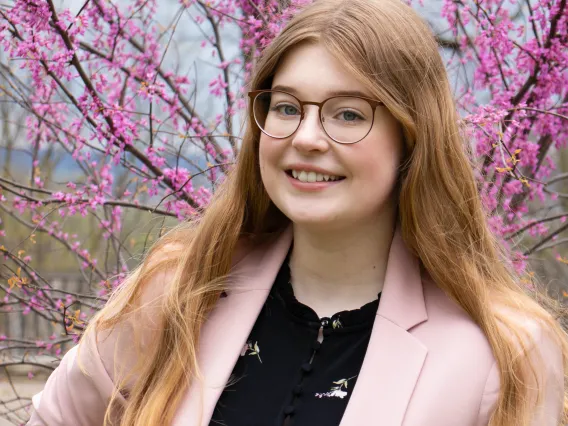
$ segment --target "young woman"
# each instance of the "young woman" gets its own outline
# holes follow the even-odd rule
[[[119,425],[340,426],[557,426],[566,422],[568,409],[564,378],[568,363],[568,339],[556,320],[522,289],[498,243],[490,233],[458,127],[458,118],[445,70],[430,30],[411,9],[397,0],[324,0],[315,2],[293,19],[262,55],[251,83],[249,121],[236,167],[199,221],[183,224],[162,239],[89,326],[78,347],[68,352],[48,381],[44,391],[33,398],[32,425]]]

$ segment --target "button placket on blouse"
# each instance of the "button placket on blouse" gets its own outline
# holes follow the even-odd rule
[[[293,395],[290,404],[285,407],[283,412],[285,416],[284,419],[283,426],[292,426],[292,418],[295,412],[295,403],[303,393],[303,388],[304,376],[308,374],[314,369],[312,364],[316,354],[320,349],[325,337],[329,335],[332,331],[330,327],[331,322],[330,318],[325,317],[320,319],[316,340],[312,344],[312,353],[308,362],[302,364],[301,368],[302,374],[299,384],[296,385],[293,390]]]

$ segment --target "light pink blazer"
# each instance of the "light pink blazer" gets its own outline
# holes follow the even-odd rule
[[[474,322],[432,282],[421,278],[417,259],[406,248],[397,229],[391,245],[383,292],[364,362],[340,426],[486,426],[498,397],[499,378],[494,357],[484,334]],[[186,393],[175,417],[174,426],[205,426],[209,424],[214,408],[238,358],[291,244],[291,228],[273,241],[263,246],[240,250],[232,270],[232,283],[227,297],[220,299],[204,327],[199,348],[199,359],[204,382],[195,381]],[[87,377],[78,369],[76,347],[70,350],[48,380],[43,391],[33,397],[34,410],[29,425],[57,425],[90,426],[101,425],[104,411],[113,388],[111,371],[113,351],[127,336],[123,335],[96,342],[85,339],[80,343],[88,355],[81,355],[91,376]],[[549,339],[545,339],[538,328],[529,320],[524,322],[532,331],[545,362],[538,369],[546,391],[543,404],[535,416],[533,426],[558,426],[563,400],[563,371],[559,348]],[[165,283],[161,282],[156,285],[163,290]]]

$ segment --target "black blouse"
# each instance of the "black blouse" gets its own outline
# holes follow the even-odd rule
[[[338,312],[331,317],[319,318],[311,308],[297,301],[290,283],[289,252],[279,271],[269,295],[234,368],[228,383],[217,404],[209,426],[333,426],[339,424],[351,395],[365,355],[379,303],[380,297],[356,310]]]

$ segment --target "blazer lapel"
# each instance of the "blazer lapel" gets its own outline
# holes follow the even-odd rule
[[[194,380],[187,392],[176,414],[173,426],[205,426],[209,424],[217,402],[226,384],[267,297],[282,263],[290,247],[292,236],[292,228],[288,227],[276,240],[255,248],[234,266],[230,274],[230,283],[227,297],[220,298],[203,327],[201,333],[198,352],[201,380]]]
[[[401,426],[409,402],[427,354],[427,348],[407,331],[413,327],[427,320],[418,259],[407,250],[398,227],[394,234],[390,250],[382,295],[366,355],[356,384],[341,422],[340,426],[378,425],[383,426]],[[253,249],[232,269],[229,296],[220,299],[202,329],[198,352],[201,380],[194,380],[186,393],[174,420],[173,426],[208,426],[215,407],[268,295],[278,271],[289,249],[292,239],[291,226],[274,241]]]
[[[341,422],[340,426],[378,425],[383,426],[401,426],[409,402],[419,376],[427,354],[427,348],[407,331],[428,319],[425,306],[418,259],[410,253],[403,241],[399,228],[396,228],[392,241],[381,299],[368,347],[360,373]]]

